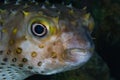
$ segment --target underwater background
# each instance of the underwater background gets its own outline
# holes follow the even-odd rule
[[[52,3],[60,3],[64,2],[66,4],[72,3],[72,4],[75,8],[79,8],[81,9],[85,7],[87,7],[87,11],[90,12],[93,17],[95,21],[95,27],[93,32],[92,35],[93,36],[96,49],[95,48],[96,53],[95,54],[88,63],[84,65],[84,66],[79,69],[65,72],[53,75],[47,76],[39,75],[35,75],[30,77],[24,80],[120,80],[120,60],[119,56],[120,52],[120,0],[48,0]],[[45,0],[41,0],[39,1],[43,1]]]
[[[81,9],[85,7],[87,7],[87,11],[90,12],[94,19],[95,23],[95,27],[92,33],[92,35],[95,45],[95,53],[93,56],[85,65],[78,69],[69,71],[56,74],[47,76],[43,75],[37,75],[37,74],[27,78],[27,79],[24,80],[120,80],[120,54],[119,56],[120,52],[120,0],[50,0],[48,1],[52,4],[58,3],[62,4],[63,1],[66,5],[71,3],[75,8],[77,8]],[[35,1],[39,2],[43,2],[46,0],[35,0]],[[2,1],[3,0],[0,0],[0,4],[3,4]],[[25,2],[29,1],[31,0],[25,0]],[[4,3],[4,0],[3,1]]]

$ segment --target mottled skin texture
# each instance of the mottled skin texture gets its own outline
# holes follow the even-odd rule
[[[78,10],[73,8],[68,8],[62,5],[62,6],[58,4],[56,8],[52,8],[48,7],[47,8],[43,7],[42,8],[37,6],[30,8],[32,7],[21,8],[12,13],[8,14],[6,13],[10,13],[6,10],[5,12],[6,14],[1,13],[0,15],[2,16],[3,24],[1,26],[0,53],[0,80],[21,80],[33,74],[41,74],[48,75],[61,72],[68,70],[74,69],[79,67],[88,61],[92,54],[94,48],[93,43],[91,39],[90,34],[88,27],[92,24],[93,24],[93,21],[91,17],[83,11]],[[31,33],[31,24],[35,22],[39,22],[45,26],[46,26],[47,30],[47,34],[41,37],[36,36]]]

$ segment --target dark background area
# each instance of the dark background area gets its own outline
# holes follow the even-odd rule
[[[118,0],[102,0],[98,1],[92,0],[93,5],[90,5],[91,9],[92,12],[95,19],[96,24],[95,31],[94,29],[93,36],[97,39],[93,41],[95,41],[96,49],[96,50],[98,53],[104,60],[107,64],[110,69],[111,76],[115,77],[116,80],[120,80],[120,61],[119,63],[120,59],[120,1]]]

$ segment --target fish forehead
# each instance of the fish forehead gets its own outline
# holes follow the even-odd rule
[[[12,7],[8,7],[8,8],[12,8],[7,10],[7,8],[3,9],[2,8],[0,9],[1,23],[5,22],[3,21],[7,22],[8,18],[15,16],[16,16],[17,13],[20,17],[19,18],[27,15],[22,15],[23,12],[31,13],[34,17],[37,13],[37,15],[46,16],[52,18],[59,17],[59,19],[69,18],[69,20],[72,19],[73,21],[73,17],[75,19],[80,18],[80,15],[85,14],[83,12],[85,11],[82,11],[82,12],[74,8],[75,9],[67,7],[66,6],[57,4],[58,5],[53,5],[56,7],[48,6],[47,7],[44,5],[40,6],[34,5],[36,6],[29,5],[26,7],[22,7],[20,6],[16,9],[11,9],[17,6]],[[74,16],[75,13],[76,16]]]

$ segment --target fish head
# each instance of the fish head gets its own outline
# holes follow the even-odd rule
[[[6,25],[9,25],[7,26],[11,27],[9,36],[10,34],[9,42],[11,42],[11,44],[9,44],[9,50],[10,48],[13,52],[12,57],[16,57],[17,58],[17,62],[15,64],[22,68],[23,70],[32,72],[33,73],[37,73],[47,75],[54,74],[56,73],[65,71],[78,68],[84,64],[89,60],[92,55],[94,50],[94,46],[91,38],[89,30],[88,29],[87,30],[89,19],[85,25],[86,20],[87,19],[82,16],[84,15],[77,11],[75,12],[71,11],[71,9],[65,9],[67,10],[60,9],[63,11],[51,10],[41,10],[37,12],[31,11],[24,11],[18,12],[9,20],[8,21]]]

